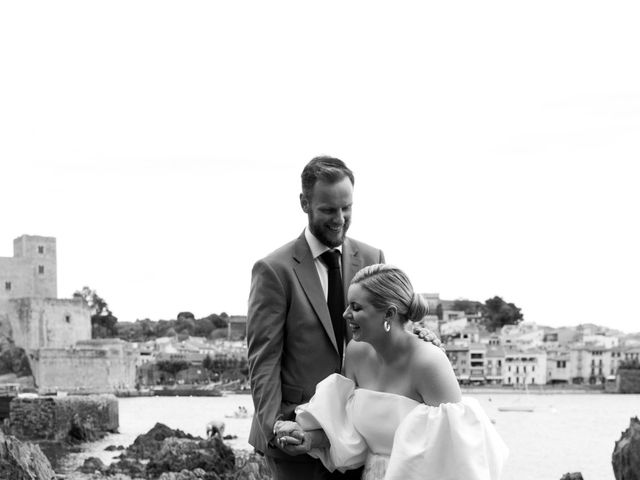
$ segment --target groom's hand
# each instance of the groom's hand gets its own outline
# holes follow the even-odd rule
[[[274,444],[282,451],[290,455],[297,455],[308,452],[308,448],[301,449],[300,446],[304,439],[304,432],[300,426],[300,425],[292,421],[277,421],[274,427],[274,433],[276,437]]]
[[[414,327],[412,332],[424,341],[432,343],[443,351],[445,351],[445,346],[433,331],[427,328],[423,327]]]

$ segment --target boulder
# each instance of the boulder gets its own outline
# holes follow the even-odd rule
[[[615,444],[612,456],[612,462],[614,473],[616,480],[640,480],[640,420],[636,417],[631,418],[629,427],[622,433],[621,437]]]
[[[49,461],[37,445],[32,444],[21,441],[12,436],[5,436],[0,430],[0,478],[4,479],[21,480],[51,480],[56,478],[56,474],[53,470]]]
[[[157,423],[154,427],[145,434],[139,436],[135,439],[133,444],[127,449],[127,455],[139,458],[151,458],[161,447],[164,440],[173,437],[177,438],[196,439],[191,435],[186,433],[178,429],[173,429],[161,423]]]
[[[100,473],[104,472],[106,468],[103,462],[99,458],[93,457],[88,457],[84,462],[82,466],[78,468],[78,471],[88,474],[99,472]]]
[[[583,475],[579,472],[574,472],[572,473],[567,473],[562,476],[560,480],[583,480]]]
[[[120,460],[109,465],[104,472],[106,475],[113,476],[127,476],[131,478],[146,478],[146,469],[144,464],[138,460],[133,458],[121,458]]]
[[[205,440],[201,439],[167,438],[163,443],[161,447],[150,460],[146,467],[147,475],[152,478],[158,477],[165,472],[180,472],[187,470],[192,472],[199,468],[207,473],[207,480],[230,473],[234,470],[235,462],[235,457],[232,449],[226,445],[218,436]]]
[[[242,451],[236,451],[235,477],[232,477],[237,480],[271,480],[272,478],[270,470],[263,457],[254,452]]]

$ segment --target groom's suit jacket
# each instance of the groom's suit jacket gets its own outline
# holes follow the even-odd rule
[[[309,400],[314,394],[316,385],[330,374],[342,372],[342,359],[339,355],[326,300],[309,246],[303,233],[300,237],[275,251],[255,264],[253,268],[248,308],[247,331],[249,371],[255,411],[248,442],[265,455],[295,460],[271,445],[273,425],[277,419],[293,420],[296,406]],[[383,251],[346,237],[342,247],[342,271],[345,295],[345,308],[347,288],[355,273],[365,266],[384,262]]]

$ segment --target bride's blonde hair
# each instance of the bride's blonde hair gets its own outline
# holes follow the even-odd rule
[[[385,310],[391,306],[395,306],[402,320],[420,321],[428,312],[428,306],[422,297],[414,292],[410,281],[405,273],[397,267],[386,264],[375,264],[363,268],[356,274],[351,282],[352,285],[358,284],[370,294],[371,303],[376,309]]]

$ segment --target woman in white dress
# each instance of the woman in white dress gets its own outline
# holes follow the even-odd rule
[[[455,375],[446,354],[437,346],[423,341],[405,329],[406,321],[418,321],[426,315],[427,307],[420,295],[415,294],[408,278],[400,269],[389,265],[379,264],[364,268],[354,278],[348,291],[348,306],[344,314],[353,334],[346,350],[344,375],[333,374],[318,385],[313,399],[296,409],[296,422],[277,422],[275,429],[279,442],[292,454],[306,453],[320,459],[330,471],[356,468],[364,464],[363,480],[454,480],[498,480],[509,451],[478,402],[471,398],[462,397]]]

